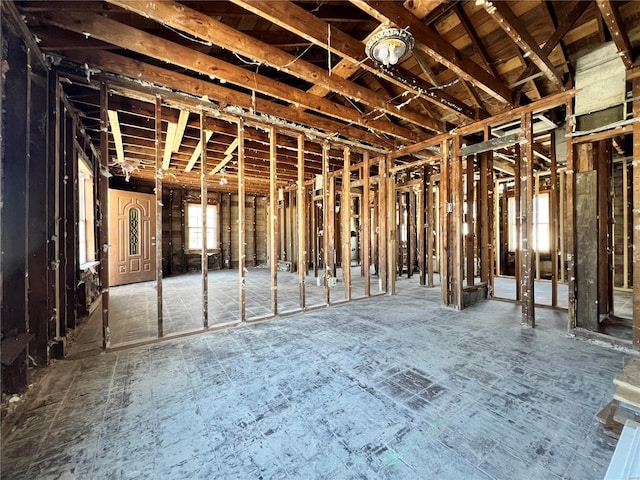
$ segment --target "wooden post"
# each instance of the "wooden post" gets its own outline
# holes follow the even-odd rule
[[[202,221],[202,245],[201,260],[203,307],[203,326],[206,330],[209,326],[208,309],[208,256],[207,233],[208,186],[207,185],[207,154],[206,119],[204,111],[200,111],[200,141],[202,145],[201,162],[201,199]],[[164,148],[169,148],[166,144]]]
[[[450,266],[451,254],[449,246],[450,235],[449,234],[449,224],[450,214],[449,210],[450,204],[449,200],[450,184],[450,170],[451,156],[449,140],[445,138],[441,145],[441,156],[442,154],[440,173],[439,205],[440,211],[440,271],[442,300],[444,305],[449,305],[452,303],[451,292],[451,270]]]
[[[531,244],[533,240],[534,235],[536,246],[534,253],[534,268],[535,280],[541,280],[540,263],[540,249],[538,243],[539,236],[535,226],[536,230],[531,230],[528,236],[532,237]],[[534,185],[533,200],[534,204],[533,211],[533,225],[538,225],[540,213],[538,208],[539,204],[538,200],[540,189],[540,178],[538,174],[534,174]]]
[[[459,310],[463,310],[463,278],[464,274],[463,270],[462,233],[463,205],[462,168],[461,136],[455,134],[453,140],[454,143],[451,170],[450,185],[451,183],[451,198],[453,206],[452,218],[450,222],[451,232],[451,251],[453,256],[452,263],[452,283],[451,283],[453,303],[454,307]]]
[[[162,267],[162,192],[163,188],[162,179],[163,175],[162,164],[161,136],[162,116],[162,98],[157,94],[155,106],[155,158],[156,162],[155,189],[155,202],[156,224],[155,240],[156,270],[157,296],[157,320],[158,338],[164,337],[163,324],[163,290]]]
[[[594,144],[594,166],[597,171],[598,219],[598,307],[600,315],[613,314],[613,270],[610,266],[614,265],[611,252],[613,248],[612,236],[610,184],[612,156],[612,150],[611,138]]]
[[[277,194],[277,154],[276,131],[273,126],[269,128],[270,151],[270,195],[269,222],[272,238],[269,247],[271,282],[271,310],[273,315],[277,315],[278,311],[277,299],[278,287],[277,269],[278,261],[278,253],[280,246],[280,234],[278,218]]]
[[[559,218],[558,191],[557,161],[555,143],[555,133],[552,129],[550,143],[550,156],[551,160],[550,171],[550,178],[551,188],[550,193],[549,212],[551,225],[550,226],[550,248],[552,267],[552,306],[555,307],[558,305],[558,269],[559,265],[558,258],[558,222]]]
[[[99,196],[98,224],[99,228],[99,256],[100,266],[99,275],[101,292],[102,322],[103,339],[102,346],[104,350],[110,346],[109,314],[109,269],[108,202],[108,179],[103,173],[108,172],[109,156],[109,146],[108,133],[109,129],[108,114],[108,91],[105,83],[101,83],[100,96],[101,100],[100,121],[100,155],[101,169],[97,179]],[[61,86],[57,85],[57,107],[59,110],[59,95]]]
[[[523,131],[521,142],[524,155],[520,155],[520,162],[521,188],[519,202],[520,201],[522,250],[521,260],[522,316],[522,324],[531,327],[535,326],[534,270],[533,233],[534,184],[533,161],[533,139],[532,116],[530,112],[522,115],[521,123]]]
[[[332,274],[331,264],[332,262],[332,243],[330,235],[333,235],[330,219],[331,219],[330,211],[334,208],[334,203],[329,191],[329,144],[326,140],[322,146],[322,176],[323,186],[323,206],[322,210],[323,214],[322,222],[323,238],[323,248],[324,278],[323,282],[324,292],[324,299],[326,304],[330,305],[330,297],[329,278]]]
[[[336,278],[336,232],[335,227],[336,223],[335,206],[335,193],[336,189],[335,184],[335,175],[331,175],[329,181],[329,198],[328,219],[328,223],[326,227],[329,244],[329,260],[328,267],[330,271],[330,276]]]
[[[408,193],[407,212],[407,250],[408,248],[407,257],[407,277],[412,278],[415,265],[416,247],[417,246],[416,225],[417,218],[416,217],[416,194],[413,189],[409,189]]]
[[[363,236],[362,245],[363,243],[362,267],[364,271],[364,282],[365,280],[364,292],[365,296],[371,296],[370,261],[371,231],[371,227],[370,186],[370,161],[368,152],[363,152],[363,168],[364,172],[363,179],[363,188],[362,205],[360,215],[362,220]]]
[[[515,184],[514,188],[515,210],[515,228],[516,234],[515,257],[515,268],[516,294],[516,301],[521,301],[522,297],[522,286],[521,282],[522,278],[522,222],[521,185],[521,177],[522,155],[521,146],[518,142],[515,146]],[[507,218],[507,233],[508,231],[508,211],[504,213]]]
[[[298,143],[297,190],[297,212],[298,248],[298,269],[299,291],[299,304],[301,309],[305,309],[305,288],[306,258],[306,249],[307,245],[306,238],[306,201],[304,179],[304,134],[299,134],[297,138]]]
[[[633,345],[640,345],[640,122],[636,121],[634,124],[633,135],[633,173],[632,177],[633,185],[633,237],[633,256],[632,260],[633,282]],[[633,107],[634,120],[640,119],[640,80],[636,78],[633,82],[632,98],[634,98]]]
[[[466,267],[466,286],[473,286],[475,282],[475,260],[474,237],[475,228],[474,209],[474,200],[475,196],[474,181],[474,156],[472,155],[466,157],[466,212],[467,234],[465,239]]]
[[[388,197],[387,191],[388,187],[388,168],[387,170],[388,160],[384,155],[380,157],[379,164],[378,195],[378,212],[379,216],[378,225],[378,248],[379,268],[378,273],[381,290],[388,293],[388,288],[389,266],[388,268],[389,257],[387,249],[388,237],[388,211],[387,207]]]
[[[64,197],[65,208],[64,212],[65,248],[65,254],[64,283],[66,292],[65,296],[66,300],[65,307],[66,328],[76,328],[76,297],[77,273],[79,268],[77,260],[77,203],[75,194],[77,181],[77,153],[74,140],[76,129],[76,122],[68,115],[66,121],[65,144],[65,166]]]
[[[434,231],[438,231],[435,225],[435,220],[437,216],[437,211],[434,205],[436,206],[433,177],[433,167],[425,167],[425,174],[426,179],[425,186],[426,230],[425,234],[426,240],[425,252],[426,270],[427,274],[426,279],[426,286],[430,288],[434,287],[434,264],[433,260],[434,242]]]
[[[568,329],[570,330],[575,327],[576,296],[575,287],[576,282],[575,263],[574,252],[575,254],[575,231],[574,192],[575,188],[574,159],[573,144],[571,135],[572,131],[572,115],[573,111],[572,100],[568,100],[566,104],[566,149],[567,155],[565,179],[566,179],[565,192],[565,229],[566,235],[564,248],[566,256],[567,283],[568,287]]]
[[[241,323],[246,320],[246,276],[245,272],[246,260],[245,212],[245,187],[244,182],[245,160],[244,156],[245,152],[244,137],[244,121],[241,117],[238,122],[237,127],[237,132],[238,145],[237,149],[238,187],[238,241],[239,263],[238,267],[239,277],[239,315]]]
[[[417,217],[418,243],[419,282],[422,287],[426,284],[426,253],[426,241],[427,233],[425,229],[425,223],[426,199],[429,194],[429,190],[427,176],[428,166],[423,166],[420,173],[421,183],[418,195]]]
[[[350,168],[350,151],[349,147],[345,147],[343,152],[344,154],[344,164],[342,182],[341,203],[342,223],[341,221],[342,243],[342,259],[343,277],[345,292],[345,299],[350,301],[351,297],[351,230],[350,226],[351,220]]]
[[[396,216],[397,206],[395,182],[395,174],[390,172],[395,160],[389,155],[387,155],[387,170],[388,174],[387,189],[387,212],[386,217],[388,232],[387,243],[388,241],[388,292],[392,295],[397,294],[395,289],[397,273],[397,254],[398,248],[396,235],[397,225]]]

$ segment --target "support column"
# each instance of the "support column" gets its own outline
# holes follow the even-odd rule
[[[108,179],[103,173],[108,172],[109,154],[108,146],[109,148],[108,134],[109,130],[108,113],[108,91],[105,83],[101,83],[101,87],[100,96],[101,100],[100,123],[100,173],[97,179],[99,196],[97,220],[99,231],[98,251],[100,264],[99,278],[101,291],[102,321],[103,339],[102,347],[106,350],[110,345],[109,314],[109,263],[108,208]],[[58,94],[61,87],[58,85]]]
[[[274,127],[270,127],[269,131],[270,149],[270,158],[269,162],[270,169],[269,226],[272,237],[269,246],[270,267],[271,279],[271,310],[273,315],[277,315],[278,311],[277,299],[278,287],[277,269],[278,261],[278,253],[280,246],[280,232],[278,219],[277,192],[277,155],[276,132]]]
[[[555,143],[555,132],[551,130],[550,149],[551,164],[550,169],[550,181],[551,185],[549,206],[550,224],[550,248],[552,268],[552,306],[555,307],[558,305],[558,272],[559,268],[558,255],[558,237],[559,219],[558,188],[557,161]]]
[[[394,162],[392,157],[388,154],[387,159],[387,170],[388,174],[387,185],[387,203],[386,207],[387,237],[388,252],[387,250],[388,264],[387,274],[388,282],[388,293],[392,295],[397,294],[395,289],[397,273],[397,251],[398,249],[396,231],[397,227],[396,215],[397,205],[395,183],[395,174],[390,172]]]
[[[522,251],[521,258],[521,271],[522,313],[522,324],[531,327],[535,326],[534,288],[535,266],[535,254],[533,250],[533,220],[534,214],[533,210],[534,194],[533,151],[533,138],[532,117],[531,113],[524,113],[521,119],[521,126],[524,134],[521,142],[520,171],[521,184],[519,203],[520,201]]]
[[[156,96],[155,111],[155,162],[156,166],[155,185],[155,203],[156,223],[155,242],[157,295],[157,318],[158,338],[163,337],[163,290],[162,267],[162,191],[163,187],[162,180],[163,175],[162,164],[161,139],[162,107],[162,100],[160,96]]]
[[[362,205],[360,213],[360,217],[362,220],[363,238],[362,243],[363,247],[362,262],[362,268],[364,271],[364,282],[365,280],[364,292],[365,296],[371,296],[370,259],[371,235],[371,216],[369,183],[370,177],[369,152],[363,152],[363,188]]]
[[[322,209],[323,215],[322,219],[323,247],[324,279],[323,283],[324,289],[324,299],[326,304],[330,305],[330,294],[329,279],[332,275],[332,240],[333,230],[330,219],[331,219],[330,211],[334,208],[334,200],[329,191],[329,144],[326,140],[322,146],[322,166],[323,196]]]
[[[444,305],[449,305],[452,303],[451,288],[451,259],[449,227],[450,219],[450,214],[449,210],[450,206],[449,198],[450,194],[450,165],[451,161],[449,140],[445,139],[441,145],[440,183],[439,196],[440,220],[440,266],[441,288],[442,300]]]
[[[350,178],[350,151],[349,147],[344,147],[344,162],[342,182],[341,203],[341,230],[342,234],[341,238],[342,242],[342,261],[343,277],[345,292],[345,300],[351,300],[351,261],[350,257],[351,243],[350,229],[351,211]]]
[[[433,167],[427,166],[424,172],[426,178],[425,187],[426,226],[425,237],[426,237],[425,254],[426,270],[427,274],[426,279],[426,286],[430,288],[434,286],[434,263],[433,259],[434,243],[434,231],[437,231],[435,224],[437,213],[434,188],[433,175]]]
[[[419,277],[419,282],[422,287],[426,284],[426,239],[427,233],[425,227],[426,198],[428,194],[427,166],[422,166],[420,173],[421,180],[420,189],[418,193],[417,211],[418,249]]]
[[[576,292],[575,288],[576,284],[575,257],[575,226],[574,195],[575,187],[574,164],[574,154],[573,141],[571,135],[572,131],[573,99],[566,102],[566,155],[567,153],[565,180],[565,213],[564,232],[566,232],[564,249],[566,257],[561,260],[566,261],[566,271],[568,290],[568,329],[570,330],[576,326],[575,320],[576,306]]]
[[[246,246],[245,223],[245,189],[244,180],[245,160],[244,156],[245,152],[244,137],[244,123],[243,119],[239,119],[237,127],[237,133],[238,145],[237,149],[238,187],[238,248],[239,256],[238,260],[239,286],[239,317],[241,322],[246,321],[246,293],[245,289],[246,285],[245,269],[246,263]]]
[[[475,282],[475,260],[474,237],[475,228],[474,209],[475,188],[474,187],[474,156],[471,155],[466,157],[466,213],[467,235],[465,239],[466,269],[466,286],[473,286]]]
[[[633,345],[640,345],[640,122],[635,121],[633,131],[633,196],[633,249],[632,268],[633,274]],[[640,80],[636,78],[633,82],[632,97],[635,99],[633,103],[633,109],[634,119],[640,119]]]
[[[299,304],[301,309],[305,309],[305,284],[307,244],[306,241],[306,203],[304,179],[304,134],[299,134],[297,139],[298,155],[298,163],[297,167],[298,171],[297,182],[297,222],[298,240],[297,244],[298,248],[298,269],[299,291]]]
[[[515,257],[515,266],[514,264],[516,287],[516,301],[521,301],[522,299],[522,215],[521,192],[521,177],[522,151],[521,146],[518,142],[515,146],[515,184],[514,188],[515,210],[515,228],[516,234]],[[508,208],[505,214],[507,221],[507,236],[508,234]]]
[[[202,146],[201,161],[201,199],[202,221],[202,247],[201,258],[202,290],[203,326],[206,330],[209,326],[208,311],[208,256],[207,233],[208,186],[207,185],[207,154],[206,119],[204,111],[200,111],[200,141]],[[169,148],[166,144],[164,148]]]
[[[379,162],[378,197],[378,212],[379,216],[378,223],[378,256],[379,262],[378,269],[378,273],[380,285],[383,292],[388,292],[388,260],[389,258],[387,250],[388,228],[388,211],[387,207],[388,197],[387,191],[388,187],[388,174],[387,165],[388,161],[386,156],[381,156]]]
[[[455,308],[459,310],[463,310],[463,278],[464,274],[463,263],[462,236],[463,200],[461,139],[459,135],[454,135],[453,154],[451,164],[451,175],[450,179],[451,195],[451,201],[453,209],[452,216],[450,223],[451,231],[450,238],[451,242],[452,264],[451,274],[452,303]]]

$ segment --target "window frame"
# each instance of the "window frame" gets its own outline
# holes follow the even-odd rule
[[[192,246],[191,241],[192,241],[191,232],[192,229],[202,229],[201,220],[202,210],[202,206],[200,203],[190,202],[185,202],[185,252],[202,252],[202,246]],[[213,230],[212,236],[214,245],[213,246],[209,245],[210,236],[207,236],[207,252],[216,252],[220,251],[220,244],[219,213],[219,208],[218,204],[207,204],[207,213],[210,209],[214,212],[213,217],[214,221],[211,223],[207,217],[207,231]],[[200,210],[198,217],[199,219],[199,225],[193,226],[190,225],[190,209],[193,208]]]

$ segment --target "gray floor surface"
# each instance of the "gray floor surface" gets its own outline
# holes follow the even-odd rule
[[[538,328],[531,330],[520,326],[520,309],[515,304],[490,300],[461,312],[441,307],[439,290],[419,287],[416,279],[403,280],[397,296],[385,296],[145,346],[56,362],[27,396],[24,412],[11,431],[2,431],[2,478],[13,479],[312,479],[388,478],[393,479],[602,479],[616,443],[604,434],[593,416],[613,397],[613,377],[622,369],[623,352],[565,336],[566,314],[545,308],[537,311]]]

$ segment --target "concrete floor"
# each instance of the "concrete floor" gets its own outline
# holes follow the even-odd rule
[[[566,314],[544,308],[537,312],[538,327],[533,330],[520,327],[520,307],[506,302],[488,301],[461,312],[441,307],[439,289],[419,288],[416,278],[399,280],[398,296],[383,296],[301,314],[140,347],[56,362],[28,395],[23,412],[11,431],[2,430],[2,479],[151,479],[274,478],[511,479],[602,479],[612,454],[614,442],[603,434],[594,416],[613,396],[613,377],[622,369],[622,352],[565,336]]]

